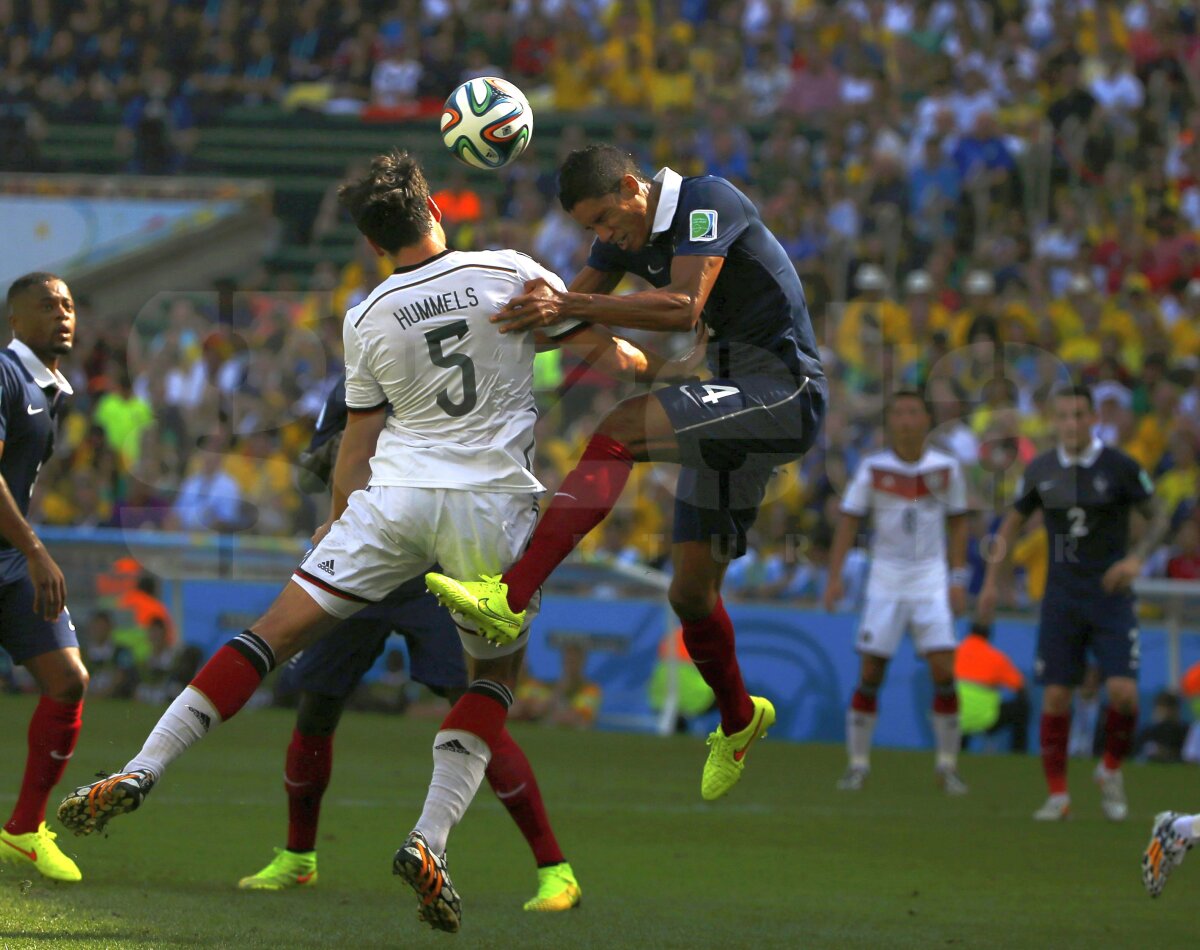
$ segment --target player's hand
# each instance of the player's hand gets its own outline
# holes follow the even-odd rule
[[[844,597],[844,585],[839,571],[837,574],[831,573],[828,578],[822,597],[822,604],[825,610],[832,612]]]
[[[511,298],[504,308],[490,318],[490,322],[501,324],[498,332],[505,333],[535,329],[554,325],[561,321],[561,306],[565,295],[541,277],[525,283],[524,293]]]
[[[40,615],[47,621],[52,622],[58,618],[65,606],[67,593],[65,577],[57,564],[44,548],[39,547],[27,560],[29,574],[34,590],[33,612]]]
[[[998,594],[995,581],[985,581],[979,593],[976,608],[976,616],[981,623],[989,624],[993,622],[998,599]]]
[[[950,587],[949,592],[949,602],[953,616],[958,617],[962,616],[966,613],[968,604],[967,592],[964,587],[955,585]]]
[[[663,366],[658,378],[664,382],[681,382],[695,377],[699,369],[705,365],[707,344],[709,337],[708,327],[702,321],[698,326],[694,343],[690,349],[679,357],[664,362]]]
[[[311,539],[311,544],[314,549],[329,532],[335,520],[331,518],[317,528],[314,532]]]
[[[1108,594],[1128,591],[1141,572],[1142,564],[1140,560],[1133,556],[1129,556],[1109,566],[1102,579],[1102,587]]]

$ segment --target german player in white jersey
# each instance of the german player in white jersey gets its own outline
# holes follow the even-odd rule
[[[888,665],[907,629],[919,654],[926,658],[933,682],[933,721],[936,749],[935,775],[941,788],[950,795],[966,794],[967,788],[956,770],[961,740],[954,669],[955,648],[954,617],[966,609],[967,495],[963,472],[954,457],[926,445],[931,423],[930,409],[919,393],[905,391],[894,393],[885,412],[889,447],[863,458],[843,498],[830,561],[829,580],[823,599],[827,610],[842,599],[841,568],[865,518],[873,520],[866,602],[855,642],[861,658],[860,678],[847,711],[848,768],[837,787],[848,792],[861,790],[870,771],[870,749],[877,716],[877,699]]]
[[[457,252],[447,249],[439,211],[417,162],[400,151],[376,157],[365,177],[343,184],[338,196],[373,248],[396,265],[396,271],[345,317],[344,331],[348,419],[334,470],[331,518],[314,536],[314,545],[266,615],[219,650],[167,710],[140,751],[121,772],[77,789],[58,808],[64,824],[81,835],[101,830],[112,817],[137,809],[170,763],[213,728],[239,711],[271,669],[334,629],[341,621],[430,569],[435,562],[464,575],[499,574],[519,556],[535,526],[540,484],[531,471],[535,417],[531,370],[536,347],[566,341],[588,363],[615,376],[645,381],[690,377],[704,347],[678,361],[665,362],[578,321],[515,335],[502,335],[488,318],[534,278],[562,288],[559,278],[515,251]],[[462,905],[444,864],[446,838],[472,801],[489,762],[491,745],[502,735],[529,629],[500,649],[458,624],[471,685],[451,709],[433,743],[434,772],[425,806],[415,828],[393,858],[393,869],[417,892],[420,919],[440,930],[458,931]]]

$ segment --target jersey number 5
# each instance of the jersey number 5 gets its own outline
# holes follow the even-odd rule
[[[443,326],[426,332],[425,337],[432,363],[438,367],[458,369],[462,374],[462,387],[463,393],[461,401],[456,402],[449,396],[449,386],[439,393],[436,400],[439,407],[449,415],[455,417],[463,416],[471,411],[477,403],[476,374],[474,365],[470,358],[460,353],[444,353],[442,347],[443,342],[450,339],[464,340],[468,332],[467,320],[458,320]]]

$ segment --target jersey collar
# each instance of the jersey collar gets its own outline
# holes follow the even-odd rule
[[[1077,457],[1069,455],[1060,443],[1057,447],[1057,455],[1060,465],[1065,468],[1077,465],[1084,468],[1090,468],[1097,460],[1104,446],[1100,439],[1093,437],[1092,441],[1084,451]]]
[[[21,341],[14,338],[9,344],[8,349],[13,352],[38,386],[44,388],[51,386],[55,386],[66,395],[73,395],[73,389],[66,377],[60,372],[56,370],[51,370],[40,360],[28,346]]]
[[[652,235],[663,233],[671,227],[677,209],[682,181],[682,176],[665,165],[654,177],[654,181],[660,184],[660,189],[652,229]]]

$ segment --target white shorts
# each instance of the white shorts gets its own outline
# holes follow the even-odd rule
[[[522,555],[537,522],[538,508],[535,495],[393,486],[373,486],[352,493],[345,511],[318,545],[306,555],[292,577],[329,615],[344,619],[371,603],[382,600],[403,583],[426,573],[435,563],[449,576],[472,580],[483,574],[500,574]],[[482,659],[506,656],[521,648],[528,641],[529,625],[540,607],[540,591],[528,605],[526,626],[516,641],[497,648],[475,633],[473,624],[454,614],[464,650],[473,657]]]
[[[868,593],[856,640],[856,649],[861,653],[890,659],[896,652],[906,629],[910,629],[915,649],[921,656],[935,652],[956,649],[953,617],[948,597],[907,600],[889,596],[874,596]]]

